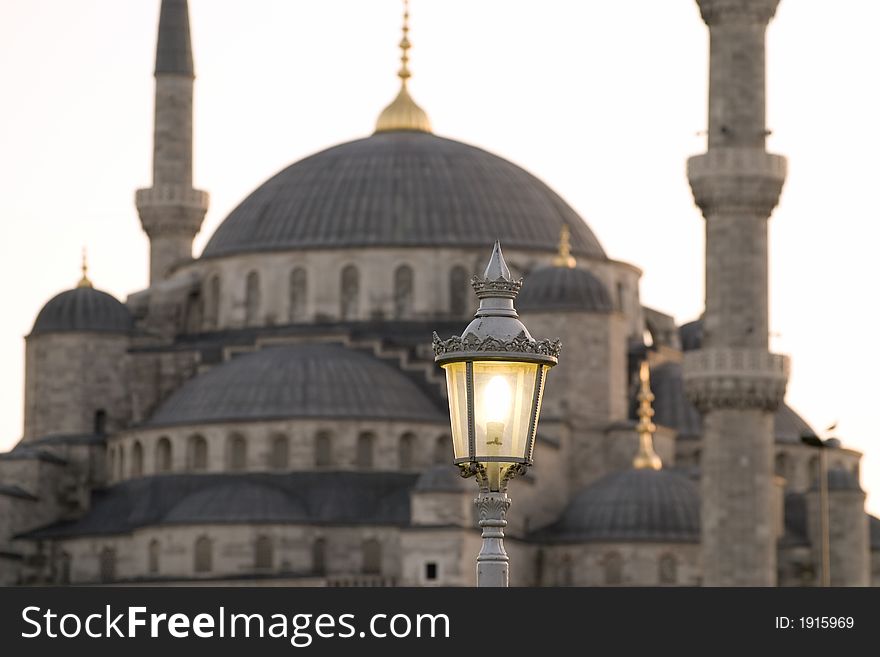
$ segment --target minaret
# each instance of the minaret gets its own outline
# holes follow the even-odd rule
[[[776,535],[774,519],[773,413],[783,398],[788,374],[788,359],[768,352],[768,261],[767,220],[777,204],[786,173],[786,159],[765,151],[765,32],[780,0],[696,0],[710,32],[710,72],[707,152],[689,159],[688,175],[695,199],[706,220],[706,286],[703,349],[685,354],[684,366],[686,393],[703,414],[703,442],[701,464],[701,515],[703,584],[709,586],[771,586],[776,584]]]
[[[144,230],[150,239],[150,280],[151,286],[167,277],[174,267],[192,259],[192,242],[200,227],[208,206],[208,193],[192,188],[193,81],[194,75],[187,0],[162,0],[159,25],[155,73],[156,82],[154,128],[153,181],[152,188],[137,190],[136,204]]]

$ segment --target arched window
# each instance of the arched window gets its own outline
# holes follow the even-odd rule
[[[325,538],[316,538],[312,545],[312,570],[314,574],[321,575],[325,574],[326,570],[326,560],[327,544]]]
[[[261,294],[259,274],[255,271],[251,271],[247,276],[246,281],[246,294],[245,298],[246,322],[246,326],[254,326],[259,324],[259,317],[261,302]]]
[[[814,484],[819,485],[819,478],[820,462],[818,456],[811,456],[808,462],[808,476],[810,485]]]
[[[605,555],[602,562],[604,578],[604,583],[606,586],[621,585],[623,580],[622,573],[623,564],[621,554],[614,552]]]
[[[677,560],[675,556],[670,554],[665,554],[660,557],[658,564],[658,579],[660,583],[668,585],[677,583]]]
[[[69,584],[71,580],[71,570],[72,558],[69,552],[63,551],[61,554],[59,562],[59,573],[58,575],[60,584]]]
[[[115,479],[116,473],[116,451],[113,447],[109,447],[107,451],[107,469],[108,479],[112,480]]]
[[[307,277],[305,269],[298,267],[293,270],[290,275],[289,286],[289,320],[291,323],[303,321],[306,315],[307,287]]]
[[[97,435],[104,435],[106,432],[106,422],[107,416],[106,411],[102,409],[95,410],[93,421],[93,432]]]
[[[327,467],[333,465],[332,442],[330,432],[322,431],[316,435],[314,448],[315,454],[315,465],[318,467]]]
[[[140,442],[136,440],[133,445],[132,452],[131,477],[139,477],[143,475],[143,448]]]
[[[208,464],[208,444],[206,439],[200,435],[193,435],[188,439],[187,454],[187,466],[189,471],[202,471],[207,470]]]
[[[203,323],[203,306],[201,293],[198,289],[190,293],[187,297],[184,308],[184,332],[190,334],[197,333],[202,329]]]
[[[408,432],[401,436],[398,448],[398,453],[399,469],[411,469],[414,464],[415,436],[414,434]]]
[[[211,540],[206,536],[202,535],[195,541],[194,558],[194,569],[196,573],[207,573],[212,571],[213,567],[213,548]]]
[[[272,569],[274,560],[274,549],[271,537],[265,535],[261,535],[257,537],[255,544],[255,567],[258,569]]]
[[[366,539],[362,545],[362,572],[365,574],[381,574],[382,566],[381,543],[376,539]]]
[[[99,557],[100,581],[103,583],[107,583],[115,581],[116,577],[116,549],[109,547],[105,547],[101,552]]]
[[[125,459],[124,448],[121,444],[117,448],[117,479],[122,480],[125,476]]]
[[[466,270],[460,266],[456,266],[450,271],[449,286],[450,310],[451,314],[455,316],[460,316],[466,314],[468,307],[468,278]]]
[[[414,278],[413,269],[408,265],[401,265],[394,271],[394,316],[398,319],[411,317],[413,309],[414,285]]]
[[[158,473],[166,473],[171,471],[172,467],[172,448],[170,440],[166,437],[162,437],[157,441],[155,453],[155,471]]]
[[[289,462],[289,442],[287,436],[279,434],[272,437],[269,468],[277,470],[284,470],[288,468]]]
[[[360,288],[359,273],[356,267],[352,265],[348,265],[342,271],[340,285],[340,315],[342,320],[352,320],[357,318],[359,314],[359,304]]]
[[[220,295],[220,279],[218,275],[213,275],[208,282],[205,294],[205,313],[204,311],[205,327],[208,330],[212,330],[217,328],[219,323]]]
[[[852,473],[855,477],[857,479],[861,478],[860,477],[860,464],[857,462],[853,464],[852,469]]]
[[[623,282],[618,282],[616,286],[617,297],[617,301],[618,311],[625,312],[627,304],[626,303],[626,288]]]
[[[451,439],[446,435],[442,435],[436,439],[434,444],[433,459],[434,464],[441,465],[450,463],[452,459],[451,444]]]
[[[372,468],[373,464],[373,454],[375,439],[375,435],[370,432],[364,432],[359,435],[357,439],[356,454],[356,466],[363,468]]]
[[[150,541],[148,548],[148,570],[149,574],[154,575],[159,573],[160,545],[159,541],[156,538]]]
[[[247,461],[247,445],[244,437],[238,434],[234,434],[229,438],[228,449],[228,469],[231,471],[241,471],[246,469]]]
[[[785,453],[780,452],[776,455],[775,460],[775,473],[777,476],[786,478],[788,475],[787,458]]]
[[[573,569],[571,555],[564,555],[560,561],[558,573],[558,586],[573,586]]]

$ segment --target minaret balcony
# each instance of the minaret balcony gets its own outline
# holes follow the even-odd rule
[[[687,397],[702,411],[729,408],[775,410],[783,400],[791,362],[787,356],[770,353],[761,349],[747,348],[717,347],[702,349],[685,353],[683,361],[684,386]]]
[[[707,217],[715,212],[737,212],[756,213],[768,217],[778,202],[787,171],[787,162],[783,156],[767,153],[762,148],[742,147],[721,147],[711,149],[706,153],[688,158],[687,173],[696,203]]]

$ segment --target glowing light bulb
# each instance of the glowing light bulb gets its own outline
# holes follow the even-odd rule
[[[485,418],[487,423],[504,423],[508,418],[510,414],[512,399],[510,387],[504,376],[496,375],[490,379],[485,388],[484,393],[484,410]]]

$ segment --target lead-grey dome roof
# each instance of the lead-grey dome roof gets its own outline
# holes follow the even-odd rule
[[[525,277],[521,291],[516,302],[517,310],[529,312],[542,312],[575,311],[601,313],[607,313],[613,310],[612,300],[606,286],[592,273],[583,269],[553,266],[536,270]]]
[[[202,257],[291,249],[384,246],[476,247],[486,249],[498,238],[506,248],[555,251],[563,224],[570,227],[573,254],[604,259],[606,255],[595,236],[573,209],[544,183],[514,164],[481,149],[427,133],[400,131],[383,133],[335,146],[290,165],[255,190],[225,219],[205,247]]]
[[[545,532],[554,540],[564,542],[643,541],[674,542],[695,542],[699,540],[700,526],[700,503],[698,489],[694,481],[668,470],[630,469],[608,475],[583,489],[571,500],[558,522]]]
[[[60,293],[48,301],[39,313],[32,328],[31,335],[54,332],[107,332],[126,333],[132,329],[133,321],[130,313],[125,305],[109,294],[90,287],[79,287]]]
[[[237,357],[187,382],[161,405],[146,424],[154,426],[207,423],[240,420],[260,420],[315,417],[329,418],[418,420],[448,422],[447,418],[417,385],[398,370],[369,355],[340,346],[327,344],[299,344],[265,348],[257,352]]]

